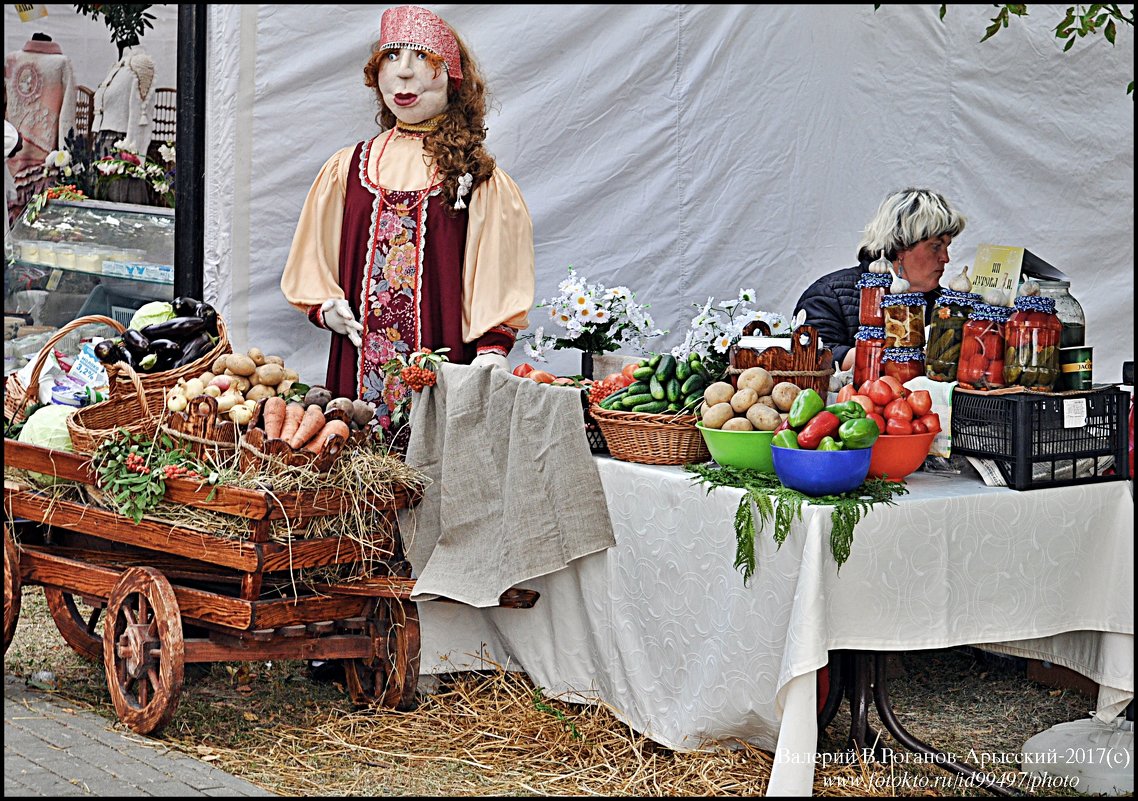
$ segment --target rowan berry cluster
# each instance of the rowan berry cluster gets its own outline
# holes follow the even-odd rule
[[[436,374],[432,371],[423,367],[417,366],[406,366],[400,372],[400,377],[413,391],[420,392],[425,386],[435,386],[437,379]]]
[[[201,478],[200,474],[181,465],[170,464],[163,467],[163,474],[166,479],[177,478]]]
[[[124,466],[129,470],[144,475],[150,472],[145,459],[139,454],[135,453],[129,453],[124,460]]]

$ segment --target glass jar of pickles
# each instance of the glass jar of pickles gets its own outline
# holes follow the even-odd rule
[[[881,371],[883,375],[890,375],[903,384],[913,378],[925,375],[925,355],[922,347],[903,347],[893,348],[888,346],[883,349],[881,359]]]
[[[956,380],[964,326],[975,303],[980,302],[981,296],[975,293],[944,289],[934,304],[926,349],[926,374],[931,380],[949,382]]]
[[[879,326],[861,326],[855,334],[855,357],[853,373],[853,379],[855,387],[860,387],[865,381],[874,380],[881,376],[881,357],[885,342],[884,335],[884,328]]]
[[[1004,376],[1005,340],[1004,326],[1012,312],[1012,307],[975,303],[963,330],[956,379],[960,384],[976,389],[997,389],[1005,386]]]
[[[892,280],[891,275],[887,273],[878,273],[866,272],[861,275],[857,285],[860,291],[859,322],[860,326],[883,326],[883,320],[881,302]]]
[[[925,344],[924,328],[925,324],[924,313],[927,302],[923,294],[914,292],[887,294],[882,298],[883,325],[885,330],[885,348],[923,348]]]
[[[1015,309],[1005,326],[1004,380],[1006,385],[1016,385],[1041,391],[1051,391],[1059,378],[1059,351],[1063,326],[1055,312],[1054,299],[1040,296],[1021,296],[1016,298]]]

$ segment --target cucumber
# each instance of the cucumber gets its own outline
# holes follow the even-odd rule
[[[660,378],[654,374],[649,381],[650,394],[654,400],[663,400],[666,396],[666,389],[664,384]]]
[[[667,403],[667,410],[669,411],[676,412],[680,411],[680,404],[675,401],[671,401]]]
[[[691,361],[691,366],[693,370],[693,374],[701,375],[706,381],[710,382],[712,379],[710,373],[699,359],[697,354],[692,354],[697,357],[697,358]]]
[[[704,378],[698,374],[692,374],[681,384],[681,393],[686,396],[698,391],[702,392],[706,385]]]
[[[629,394],[633,394],[647,393],[650,389],[647,381],[635,381],[628,386]]]
[[[689,361],[681,359],[677,361],[675,372],[675,376],[679,381],[684,382],[692,373],[692,369]]]
[[[648,393],[639,393],[637,394],[627,394],[621,399],[620,404],[624,410],[630,410],[635,406],[656,400]]]
[[[655,374],[656,378],[663,382],[675,375],[676,361],[675,357],[670,354],[663,354],[661,359],[656,368]]]
[[[604,398],[599,404],[602,409],[611,410],[614,404],[627,395],[628,388],[622,388]]]
[[[654,368],[644,364],[633,371],[633,379],[640,381],[647,381],[655,372]]]
[[[667,380],[665,387],[666,399],[673,403],[678,401],[681,396],[681,385],[678,378],[673,377]]]
[[[667,402],[662,400],[655,400],[634,406],[630,411],[642,413],[658,413],[667,410]]]
[[[655,369],[659,364],[662,358],[662,354],[658,353],[652,355],[648,360],[647,365]]]

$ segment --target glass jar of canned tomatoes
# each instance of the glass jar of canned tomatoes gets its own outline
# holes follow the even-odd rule
[[[881,357],[885,342],[884,335],[884,328],[879,326],[861,326],[855,334],[855,355],[853,377],[855,387],[860,387],[865,381],[878,379],[881,374]]]
[[[860,291],[859,324],[863,326],[883,326],[883,320],[881,302],[892,280],[891,274],[885,273],[877,273],[867,272],[862,274],[857,284]]]
[[[922,347],[903,347],[897,348],[885,347],[882,352],[881,361],[881,370],[883,375],[890,375],[903,384],[913,378],[925,375],[925,355]]]
[[[975,304],[981,301],[980,294],[944,289],[934,304],[926,348],[926,373],[928,378],[937,381],[949,382],[957,380],[957,368],[961,353],[963,329]]]
[[[956,376],[959,384],[978,389],[996,389],[1004,387],[1005,325],[1012,312],[1012,307],[976,303],[963,329],[959,360]]]
[[[924,332],[926,299],[923,294],[914,292],[887,294],[882,298],[883,325],[885,330],[886,348],[923,348],[925,344],[925,336]]]
[[[1005,326],[1004,383],[1042,391],[1051,391],[1058,379],[1060,371],[1060,347],[1062,332],[1062,324],[1055,312],[1055,301],[1051,298],[1033,295],[1016,297],[1015,308]]]

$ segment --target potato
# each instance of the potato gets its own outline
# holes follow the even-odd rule
[[[715,429],[720,429],[726,422],[734,417],[734,411],[728,402],[723,402],[712,405],[704,414],[702,422],[705,427]]]
[[[274,386],[278,385],[284,378],[284,371],[281,366],[271,363],[264,363],[256,368],[252,378],[252,382],[259,385]]]
[[[258,367],[266,363],[266,358],[263,352],[258,348],[254,347],[247,350],[247,355],[253,362]]]
[[[252,382],[248,377],[240,375],[231,375],[231,389],[235,390],[242,393],[249,391],[252,386]]]
[[[235,354],[231,354],[226,358],[225,369],[235,375],[244,376],[248,377],[253,375],[257,368],[257,364],[248,355]]]
[[[750,388],[742,388],[735,392],[729,402],[735,412],[739,414],[743,414],[752,406],[757,402],[758,397],[755,391]]]
[[[282,356],[276,355],[266,355],[265,358],[265,362],[279,365],[283,368],[286,364]]]
[[[790,382],[783,381],[774,386],[771,393],[776,408],[781,411],[789,411],[789,410],[800,390],[798,386]]]
[[[723,403],[729,403],[735,392],[735,388],[729,382],[714,382],[705,389],[704,394],[704,399],[709,406],[713,407],[718,404]]]
[[[722,427],[722,430],[729,431],[753,431],[754,428],[749,420],[745,417],[733,417],[725,422]]]
[[[209,384],[216,375],[210,371],[206,371],[199,376],[199,380],[205,385]]]
[[[372,420],[375,414],[375,407],[362,399],[357,399],[353,401],[352,412],[352,421],[362,427]]]
[[[273,397],[277,394],[275,390],[271,385],[257,384],[248,389],[245,393],[246,399],[255,400],[260,400],[264,398]]]
[[[764,405],[770,408],[775,409],[776,407],[775,403],[771,395],[767,394],[759,397],[757,403]]]
[[[778,412],[772,408],[762,403],[756,403],[747,410],[746,417],[757,431],[772,431],[779,426],[781,422],[781,418]]]
[[[275,386],[277,395],[284,396],[288,395],[295,383],[293,380],[285,379]]]
[[[227,365],[229,354],[222,354],[216,358],[209,371],[215,374],[220,374],[225,372]]]
[[[702,422],[705,416],[707,411],[710,407],[706,401],[701,401],[700,405],[697,412],[697,415]]]
[[[294,370],[286,367],[284,370],[283,380],[287,380],[295,382],[299,382],[299,377],[298,373]]]
[[[326,412],[336,410],[340,410],[350,417],[353,415],[353,400],[346,397],[337,397],[327,403],[324,408]]]
[[[739,389],[747,388],[748,387],[754,390],[759,397],[770,394],[775,382],[772,376],[765,368],[758,366],[745,369],[739,376],[737,384]]]
[[[184,393],[187,398],[196,398],[204,392],[205,385],[200,378],[192,378],[184,383]]]

